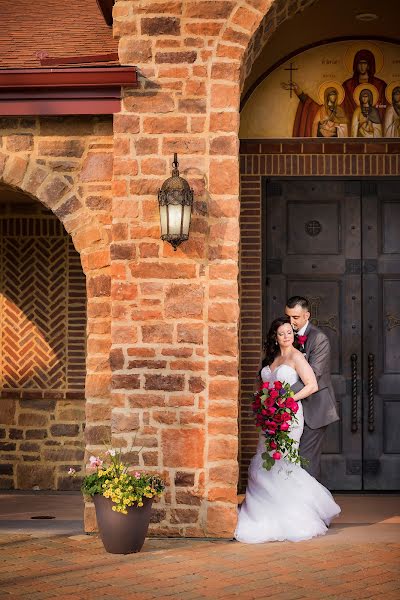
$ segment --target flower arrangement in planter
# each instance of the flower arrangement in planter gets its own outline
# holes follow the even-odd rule
[[[128,464],[124,463],[121,452],[110,448],[106,453],[107,458],[103,460],[96,456],[91,456],[89,462],[93,471],[84,477],[81,489],[84,496],[92,499],[95,505],[97,521],[104,546],[107,552],[126,554],[140,551],[145,539],[150,520],[151,507],[154,497],[160,496],[164,490],[164,482],[157,474],[136,472],[130,473]],[[68,474],[75,476],[75,469],[70,469]]]

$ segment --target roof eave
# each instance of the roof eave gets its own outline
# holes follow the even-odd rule
[[[37,115],[95,114],[111,114],[120,111],[121,87],[135,88],[139,86],[136,67],[130,66],[91,66],[87,67],[6,69],[0,70],[0,116]]]

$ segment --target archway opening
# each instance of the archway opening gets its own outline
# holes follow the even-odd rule
[[[248,465],[257,443],[249,401],[259,363],[262,334],[270,320],[283,311],[285,298],[295,293],[313,296],[313,317],[329,335],[334,352],[334,375],[336,390],[342,405],[341,425],[329,433],[325,450],[326,472],[333,473],[335,481],[323,481],[333,490],[361,490],[398,489],[398,479],[392,467],[400,450],[392,442],[391,423],[398,421],[398,398],[395,384],[384,387],[386,363],[380,358],[372,376],[368,362],[368,353],[380,357],[394,355],[392,342],[396,329],[392,307],[386,307],[388,295],[379,286],[386,277],[381,270],[385,260],[381,247],[376,246],[376,255],[367,257],[377,263],[376,276],[380,283],[366,299],[350,293],[349,300],[361,302],[359,317],[353,317],[349,306],[340,299],[351,275],[345,269],[366,259],[366,248],[372,252],[375,241],[364,236],[377,226],[366,222],[365,206],[374,204],[379,240],[388,240],[392,234],[385,211],[398,211],[394,204],[400,172],[395,157],[399,150],[395,139],[384,138],[383,118],[390,101],[382,91],[381,96],[387,104],[375,108],[381,112],[382,128],[381,139],[361,140],[350,136],[344,140],[318,138],[306,133],[295,135],[292,122],[286,129],[286,134],[265,135],[253,105],[249,111],[256,127],[248,136],[241,120],[241,345],[240,490],[244,491]],[[344,54],[327,52],[329,42],[351,47],[355,40],[360,48],[375,49],[385,57],[378,78],[393,87],[398,79],[398,36],[388,20],[394,5],[384,6],[370,23],[358,19],[354,2],[340,2],[330,20],[325,24],[321,18],[322,3],[314,2],[303,11],[282,23],[276,30],[263,23],[248,48],[242,106],[250,106],[249,100],[272,72],[282,95],[281,82],[300,79],[305,70],[304,63],[295,60],[303,50],[318,55],[320,82],[308,72],[304,80],[318,90],[322,80],[338,79],[341,85],[353,76],[352,72],[344,73]],[[324,227],[324,236],[312,235],[305,228],[307,223],[322,224],[315,211],[319,211],[318,200],[312,196],[319,185],[319,202],[324,199],[330,204],[322,209],[326,218],[336,203],[338,222],[328,221],[341,236],[339,244],[345,244],[347,219],[342,198],[353,198],[364,214],[360,238],[355,244],[360,252],[353,257],[343,255],[343,273],[333,273],[332,255],[342,253],[342,246],[332,250],[328,227]],[[350,353],[346,329],[361,336],[364,321],[364,331],[378,331],[374,338],[364,335],[364,348]],[[292,240],[287,231],[290,213],[299,209],[304,197],[311,216],[291,223]],[[358,394],[352,393],[352,354],[358,354]],[[398,281],[399,265],[398,246],[392,246],[391,278]],[[274,92],[272,88],[259,106],[262,113],[273,112]],[[297,197],[283,198],[281,185],[291,187],[296,177],[299,182]],[[313,254],[298,241],[302,238],[316,247],[317,239],[326,238],[319,251]],[[380,315],[381,322],[365,319],[372,301],[376,302],[373,317]],[[372,386],[368,384],[368,372],[382,392],[373,399]],[[281,235],[282,256],[275,255],[274,236]],[[337,286],[338,294],[334,312],[337,324],[332,323],[333,286]],[[306,190],[306,178],[316,178],[314,189]],[[315,281],[320,293],[316,295],[308,284],[308,279]],[[293,120],[300,100],[293,94]],[[286,273],[291,257],[296,257],[296,266]],[[359,275],[365,290],[368,283],[361,268]],[[315,257],[318,253],[327,270],[318,266]],[[326,195],[338,189],[337,199]],[[380,344],[376,351],[366,349],[367,338],[370,349]],[[332,285],[328,293],[323,292],[324,285]],[[393,177],[383,185],[382,176]],[[394,371],[387,361],[387,373]],[[383,312],[393,320],[386,322]],[[286,120],[290,111],[284,110]]]
[[[0,399],[1,413],[1,489],[6,490],[73,490],[79,488],[79,478],[73,479],[67,475],[71,466],[79,473],[84,467],[86,323],[86,282],[78,253],[59,219],[39,202],[21,191],[2,184],[0,188],[0,358],[1,380]]]

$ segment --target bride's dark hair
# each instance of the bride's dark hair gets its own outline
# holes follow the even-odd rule
[[[290,324],[290,320],[287,316],[283,316],[275,319],[271,324],[263,348],[264,352],[264,356],[262,362],[260,373],[263,367],[271,365],[280,351],[280,347],[277,343],[277,332],[278,328],[285,324]],[[293,345],[297,349],[301,348],[295,337]]]

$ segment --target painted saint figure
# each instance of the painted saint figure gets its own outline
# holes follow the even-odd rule
[[[400,138],[400,85],[391,84],[387,89],[386,95],[388,100],[390,104],[386,110],[384,124],[384,136],[389,137]]]
[[[293,89],[298,97],[300,101],[296,114],[293,130],[293,137],[347,137],[349,120],[341,107],[344,97],[344,90],[340,83],[335,81],[325,82],[320,86],[318,94],[320,104],[303,91],[297,83],[280,83],[283,89]]]
[[[295,93],[300,101],[297,109],[294,123],[292,137],[312,137],[313,127],[314,121],[318,114],[320,108],[320,105],[313,100],[309,95],[304,92],[296,82],[292,81],[291,83],[282,82],[281,87],[287,90],[292,89]]]
[[[375,76],[377,61],[379,71],[379,64],[382,60],[379,54],[380,49],[376,48],[377,58],[370,49],[363,48],[354,53],[353,66],[353,75],[341,84],[337,82],[330,82],[336,89],[340,89],[337,105],[336,122],[339,118],[341,127],[334,127],[326,122],[328,127],[319,128],[314,125],[320,121],[322,105],[327,108],[325,99],[320,98],[320,105],[294,82],[280,84],[286,90],[292,89],[300,100],[296,113],[293,128],[292,137],[342,137],[341,133],[344,131],[346,123],[350,124],[359,103],[359,97],[354,92],[361,85],[368,89],[372,87],[376,90],[376,98],[374,98],[374,109],[378,111],[380,125],[383,121],[385,110],[385,96],[386,82]],[[325,120],[322,114],[322,122]],[[334,135],[330,135],[334,129]]]
[[[342,83],[345,92],[345,96],[343,104],[343,109],[350,120],[357,107],[357,102],[354,98],[354,90],[361,84],[369,84],[374,86],[377,91],[377,96],[376,103],[379,107],[380,118],[383,119],[385,100],[385,94],[386,82],[375,76],[376,68],[376,62],[375,57],[372,51],[368,49],[361,49],[356,52],[353,61],[353,76]]]
[[[381,119],[377,108],[375,107],[378,94],[378,90],[371,85],[366,84],[364,85],[359,85],[354,92],[354,98],[356,103],[359,104],[355,110],[353,115],[351,127],[351,137],[375,138],[382,137],[382,128]]]
[[[327,138],[338,137],[348,137],[348,120],[343,110],[339,105],[339,96],[338,89],[332,85],[328,87],[324,90],[324,104],[320,108],[315,117],[312,128],[312,137],[325,137]]]

